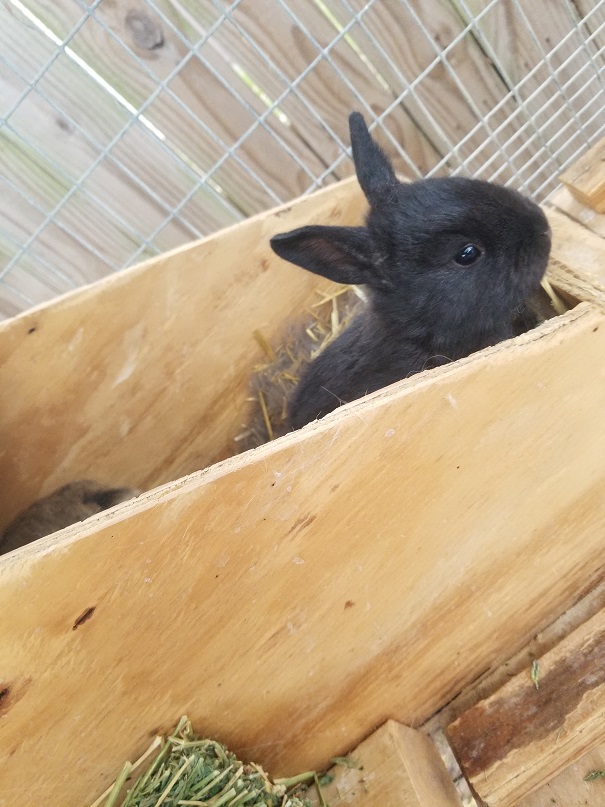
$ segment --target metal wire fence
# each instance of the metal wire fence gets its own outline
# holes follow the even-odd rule
[[[541,202],[557,187],[559,173],[605,132],[605,0],[333,0],[141,0],[135,4],[112,0],[1,0],[0,17],[0,316],[11,316],[52,297],[350,174],[346,116],[353,109],[361,110],[401,172],[411,177],[460,172],[512,185]]]

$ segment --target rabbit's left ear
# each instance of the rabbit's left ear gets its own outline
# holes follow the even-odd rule
[[[314,225],[304,227],[274,236],[270,242],[272,249],[282,258],[314,273],[339,283],[357,285],[366,284],[384,286],[386,282],[376,275],[373,261],[376,257],[373,251],[370,237],[365,227],[339,227]]]
[[[350,136],[354,163],[359,183],[368,201],[373,204],[383,192],[398,183],[395,173],[389,160],[377,143],[372,139],[363,117],[359,112],[353,112],[349,117]]]

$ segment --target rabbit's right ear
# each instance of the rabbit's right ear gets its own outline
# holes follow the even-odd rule
[[[339,283],[357,285],[369,284],[374,285],[385,285],[386,281],[380,279],[376,272],[373,262],[375,258],[368,232],[365,227],[344,227],[312,225],[274,236],[270,242],[272,249],[280,257],[305,269]]]
[[[382,150],[372,138],[366,125],[363,116],[358,112],[353,112],[349,117],[350,136],[354,163],[359,183],[368,201],[373,204],[382,193],[387,189],[398,183],[390,161]]]

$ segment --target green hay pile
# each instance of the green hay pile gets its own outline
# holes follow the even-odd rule
[[[260,766],[241,762],[221,744],[213,740],[196,738],[189,720],[183,716],[172,734],[165,739],[157,737],[144,755],[134,763],[126,763],[116,782],[90,807],[310,807],[310,803],[302,797],[301,783],[314,781],[318,785],[317,775],[313,771],[291,779],[271,781]],[[133,772],[151,759],[154,753],[155,758],[146,771],[133,781]]]

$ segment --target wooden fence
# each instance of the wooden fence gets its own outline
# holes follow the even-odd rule
[[[511,183],[541,199],[554,189],[558,172],[603,131],[599,113],[604,105],[605,0],[316,0],[242,0],[233,3],[196,0],[4,0],[0,5],[0,117],[0,316],[6,317],[134,262],[172,248],[321,185],[349,175],[347,115],[354,108],[379,121],[377,134],[402,173],[412,177],[455,170]]]

